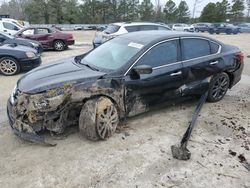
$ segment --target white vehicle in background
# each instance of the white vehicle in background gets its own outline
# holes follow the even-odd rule
[[[162,24],[149,22],[121,22],[117,23],[109,24],[106,29],[101,32],[97,32],[93,41],[93,47],[95,48],[100,45],[106,41],[111,39],[117,36],[128,33],[133,32],[139,31],[158,30],[171,30],[166,24]]]
[[[177,31],[181,31],[194,32],[195,30],[193,25],[184,24],[180,23],[181,24],[173,24],[172,29],[173,30]]]
[[[11,21],[9,21],[6,19],[0,19],[0,31],[5,32],[7,34],[13,35],[17,33],[17,32],[23,28],[20,24],[17,24]]]

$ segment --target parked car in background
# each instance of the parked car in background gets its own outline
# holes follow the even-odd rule
[[[40,65],[41,61],[40,54],[33,48],[21,45],[11,44],[3,44],[1,45],[0,46],[0,73],[5,74],[3,75],[9,76],[17,74],[21,71],[30,70]]]
[[[93,47],[95,48],[106,41],[111,39],[117,36],[124,34],[138,31],[157,30],[171,30],[168,26],[164,24],[160,24],[147,22],[122,22],[120,23],[115,23],[108,25],[106,29],[105,30],[101,32],[97,32],[93,40]]]
[[[177,31],[181,31],[194,32],[194,26],[192,25],[185,24],[179,23],[177,24],[173,24],[172,29],[173,30]]]
[[[211,34],[215,34],[214,33],[218,34],[222,33],[231,34],[238,34],[239,32],[239,27],[237,26],[232,25],[234,24],[220,23],[213,23],[215,24],[211,24],[209,27],[209,31],[207,31]]]
[[[14,35],[15,34],[20,30],[24,27],[21,27],[21,26],[9,21],[6,21],[2,19],[0,19],[0,31],[10,35]]]
[[[17,34],[16,32],[15,37],[19,38],[23,38],[37,41],[41,43],[43,47],[43,49],[53,49],[57,51],[61,51],[67,49],[69,45],[73,45],[74,43],[75,42],[72,34],[64,33],[54,28],[44,27],[30,27],[20,30]]]
[[[241,33],[250,33],[250,23],[240,23],[242,24],[238,24],[239,30]]]
[[[16,38],[15,36],[9,35],[2,32],[0,32],[0,44],[13,44],[25,46],[31,47],[37,50],[39,52],[37,53],[42,53],[43,49],[42,45],[39,42],[32,40],[20,38]]]
[[[208,23],[196,23],[194,24],[193,25],[196,33],[197,32],[205,32],[209,31],[209,26],[212,24]]]
[[[83,30],[83,27],[80,25],[76,25],[74,26],[74,30],[77,30],[75,31],[79,30]]]
[[[224,44],[216,40],[201,35],[181,32],[167,31],[143,31],[121,35],[107,42],[88,53],[43,66],[33,70],[19,79],[8,101],[7,112],[10,124],[15,133],[23,138],[39,138],[36,133],[47,129],[58,134],[63,133],[67,126],[78,125],[81,133],[91,140],[107,139],[115,133],[119,121],[145,112],[157,105],[183,97],[201,95],[208,91],[207,101],[216,102],[222,100],[228,90],[240,81],[243,68],[243,56],[239,48]]]

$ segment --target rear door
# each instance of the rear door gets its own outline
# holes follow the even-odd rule
[[[182,72],[182,64],[180,60],[179,53],[179,39],[172,39],[172,40],[161,42],[154,46],[142,55],[131,68],[125,76],[126,96],[126,102],[127,113],[128,111],[130,116],[141,113],[140,109],[137,109],[138,105],[138,101],[142,101],[148,107],[149,107],[174,98],[178,96],[178,88],[184,83]],[[150,74],[143,74],[136,76],[133,73],[133,67],[140,65],[148,65],[153,68],[153,72]]]
[[[184,37],[182,38],[181,39],[181,45],[183,69],[183,75],[185,78],[185,83],[187,84],[198,83],[203,80],[223,70],[224,64],[220,54],[221,46],[218,44],[205,38],[193,37]]]

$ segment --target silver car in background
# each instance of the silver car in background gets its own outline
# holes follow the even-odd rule
[[[120,23],[115,23],[109,24],[107,28],[104,31],[100,32],[96,32],[96,34],[93,40],[93,47],[95,48],[102,44],[103,43],[117,36],[128,33],[133,32],[139,31],[158,30],[163,30],[168,31],[166,30],[171,30],[167,25],[158,23],[144,22],[118,22]]]

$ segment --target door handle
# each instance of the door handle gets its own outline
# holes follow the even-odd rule
[[[180,71],[176,72],[173,73],[169,75],[171,76],[175,76],[180,75],[183,73]]]
[[[7,30],[4,30],[4,32],[7,32]]]
[[[218,64],[219,61],[214,61],[210,62],[210,65],[214,65]]]

